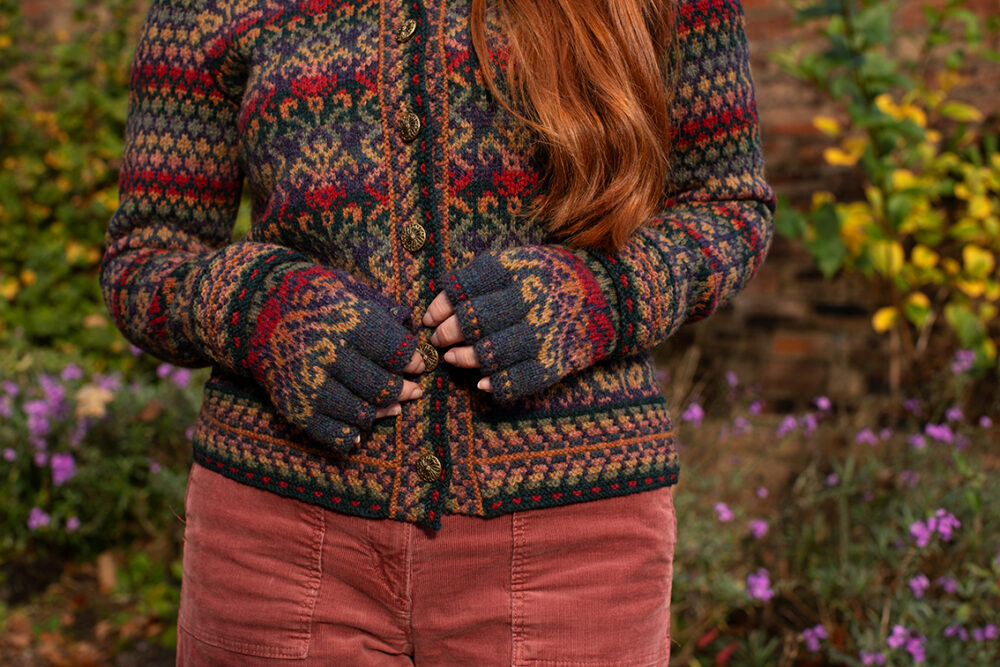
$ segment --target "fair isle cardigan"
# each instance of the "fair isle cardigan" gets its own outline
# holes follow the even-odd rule
[[[536,140],[489,93],[470,41],[468,1],[442,0],[153,0],[134,53],[119,202],[108,226],[100,279],[109,313],[124,336],[148,353],[178,366],[211,367],[193,437],[194,462],[242,483],[353,515],[416,522],[438,530],[446,513],[484,516],[630,494],[677,483],[679,467],[672,421],[650,352],[683,325],[703,318],[728,301],[756,274],[770,246],[775,198],[765,179],[742,7],[738,0],[679,0],[676,11],[677,69],[671,113],[670,171],[659,207],[618,252],[568,246],[520,216],[542,185]],[[374,410],[398,398],[406,363],[434,330],[420,322],[428,305],[441,289],[449,294],[468,344],[474,344],[483,368],[463,368],[441,361],[408,378],[421,384],[423,396],[402,403],[402,414],[374,419]],[[505,53],[494,8],[488,7],[486,29],[497,82],[504,93]],[[232,239],[243,186],[248,187],[251,227],[242,239]],[[475,386],[484,375],[491,376],[492,394]]]

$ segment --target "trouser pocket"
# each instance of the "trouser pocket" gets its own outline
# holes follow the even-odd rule
[[[185,631],[204,643],[241,654],[272,658],[305,658],[309,653],[312,617],[321,581],[321,555],[325,529],[323,508],[239,483],[195,463],[188,481],[182,569],[181,599],[178,624]]]

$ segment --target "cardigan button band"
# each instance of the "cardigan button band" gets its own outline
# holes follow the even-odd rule
[[[439,354],[436,347],[428,341],[423,341],[418,344],[418,350],[423,358],[425,366],[425,372],[433,371],[437,366],[439,362]]]
[[[402,228],[402,244],[409,252],[415,252],[422,248],[426,240],[427,236],[425,228],[419,222],[409,222]]]
[[[415,19],[409,18],[403,21],[397,30],[395,38],[398,44],[402,44],[410,40],[416,31],[417,23]]]
[[[440,459],[432,453],[425,453],[416,461],[416,469],[418,477],[423,481],[428,483],[438,481],[442,470],[442,465]]]
[[[409,143],[413,141],[417,136],[421,128],[421,123],[418,115],[411,111],[407,111],[400,117],[397,128],[400,135],[404,142]]]

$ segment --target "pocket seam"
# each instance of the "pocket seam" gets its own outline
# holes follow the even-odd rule
[[[281,659],[301,659],[307,657],[310,649],[312,636],[312,624],[322,578],[322,548],[325,538],[325,516],[323,508],[315,505],[307,505],[313,532],[312,556],[310,560],[312,564],[308,572],[308,578],[304,584],[307,592],[299,607],[306,610],[301,623],[300,629],[290,636],[292,641],[296,642],[296,646],[286,648],[264,643],[232,640],[205,629],[197,628],[183,612],[183,606],[178,609],[178,626],[197,640],[220,649],[251,656]]]

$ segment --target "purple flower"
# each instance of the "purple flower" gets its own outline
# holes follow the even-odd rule
[[[704,416],[704,412],[701,406],[696,402],[692,402],[682,414],[682,420],[692,422],[694,426],[699,426],[701,423]]]
[[[33,460],[36,467],[44,467],[48,462],[48,454],[43,451],[39,451],[34,454]]]
[[[192,440],[193,438],[194,432],[194,428],[195,427],[191,426],[185,430],[185,436],[188,440]]]
[[[50,404],[43,400],[32,400],[25,402],[22,408],[28,418],[27,423],[29,431],[32,435],[41,436],[48,434],[50,427],[49,417],[50,415]]]
[[[757,497],[762,499],[768,497],[769,493],[767,488],[763,486],[759,486],[756,490]],[[998,553],[998,565],[1000,565],[1000,553]]]
[[[879,434],[879,438],[884,441],[884,440],[888,440],[892,436],[893,432],[891,428],[885,427],[880,430]]]
[[[79,447],[85,437],[90,425],[89,421],[85,418],[77,420],[73,430],[69,436],[69,445],[74,448]]]
[[[919,433],[915,433],[908,436],[907,441],[913,448],[918,450],[922,449],[926,447],[926,439],[924,435]]]
[[[985,639],[996,639],[998,636],[998,627],[994,624],[987,624],[983,629]]]
[[[800,418],[799,423],[802,426],[804,435],[809,436],[818,428],[818,421],[816,415],[813,413],[807,413]]]
[[[974,364],[976,357],[975,351],[964,349],[956,351],[950,366],[951,372],[957,375],[971,370]]]
[[[752,414],[759,414],[762,412],[764,403],[761,399],[757,399],[752,402],[748,407],[748,411]]]
[[[813,399],[813,403],[821,412],[825,412],[831,409],[832,404],[829,398],[825,396],[818,396]]]
[[[728,522],[734,518],[734,514],[724,502],[717,502],[714,507],[715,510],[718,516],[719,521],[724,522]]]
[[[920,476],[919,472],[908,470],[903,470],[900,474],[900,481],[910,487],[914,487],[919,482]]]
[[[903,406],[905,410],[916,416],[920,415],[921,409],[919,400],[915,398],[911,398],[904,401]]]
[[[171,377],[173,382],[178,388],[183,389],[188,386],[192,375],[191,369],[185,368],[177,368]]]
[[[938,508],[935,513],[935,517],[938,519],[936,527],[943,540],[948,541],[951,539],[953,530],[959,528],[961,525],[960,521],[953,515],[942,508]]]
[[[749,530],[751,535],[756,539],[760,539],[769,531],[769,524],[764,520],[758,519],[754,519],[749,522]]]
[[[927,546],[934,532],[932,528],[931,528],[921,520],[917,520],[910,525],[910,534],[915,539],[918,546],[922,548]]]
[[[0,397],[0,416],[7,420],[13,416],[13,404],[12,397],[6,394]]]
[[[922,572],[909,580],[908,584],[916,598],[922,598],[930,585],[929,579]]]
[[[12,448],[8,447],[3,450],[3,459],[8,462],[14,461],[17,457],[17,452]]]
[[[859,655],[862,665],[870,666],[871,665],[885,665],[885,658],[881,653],[876,651],[870,652],[863,650],[861,650]]]
[[[166,363],[162,363],[157,366],[156,373],[157,377],[162,379],[168,377],[172,372],[174,367],[170,364]]]
[[[94,383],[100,388],[114,393],[120,389],[122,385],[122,375],[120,371],[116,371],[115,373],[107,375],[103,375],[99,373],[95,373],[92,378]]]
[[[27,523],[29,530],[34,531],[44,526],[48,526],[51,520],[49,515],[39,508],[34,506],[30,511]]]
[[[863,495],[863,499],[867,502],[871,502],[874,498],[874,494],[872,491],[868,490]]]
[[[726,382],[730,388],[735,388],[738,383],[738,379],[736,374],[732,371],[727,371],[725,374]]]
[[[149,458],[148,462],[151,474],[155,475],[160,473],[162,469],[161,466],[155,459]]]
[[[832,472],[827,475],[825,482],[828,487],[836,486],[840,482],[839,474]]]
[[[770,587],[769,575],[766,569],[760,568],[754,573],[747,574],[747,585],[748,597],[751,599],[768,600],[774,595],[773,591]]]
[[[957,581],[953,578],[941,576],[935,582],[948,593],[953,594],[957,592]]]
[[[18,395],[20,393],[20,389],[18,385],[14,382],[9,380],[5,380],[0,383],[0,387],[4,392],[6,394],[13,397]]]
[[[53,484],[56,486],[60,486],[74,477],[76,473],[76,469],[74,457],[71,453],[56,453],[52,455],[50,462]]]
[[[859,444],[865,444],[874,445],[878,444],[878,439],[871,428],[867,427],[856,433],[855,442]]]
[[[139,356],[143,354],[143,350],[134,344],[130,343],[129,348],[130,353],[134,356]]]
[[[946,637],[958,636],[962,641],[967,641],[969,637],[968,633],[963,627],[956,625],[946,626],[943,634]]]
[[[815,652],[820,650],[820,640],[828,637],[824,627],[821,625],[817,625],[811,628],[808,628],[802,632],[802,636],[809,650]]]
[[[60,376],[63,381],[68,381],[81,379],[84,375],[82,370],[76,363],[69,363],[61,372]]]
[[[744,417],[740,416],[735,418],[733,424],[733,429],[734,435],[741,435],[749,432],[753,429],[751,423]]]
[[[980,427],[986,429],[990,428],[993,424],[993,420],[988,416],[985,415],[980,417],[978,423]]]
[[[930,437],[937,441],[949,444],[954,441],[954,434],[950,427],[946,424],[930,424],[930,423],[925,426],[925,433]]]
[[[76,531],[80,527],[81,523],[77,517],[74,516],[67,519],[65,528],[68,533],[72,533]]]
[[[952,406],[946,410],[945,417],[947,421],[956,422],[960,422],[964,420],[964,416],[963,412],[959,406]]]
[[[909,652],[915,662],[923,662],[925,659],[925,652],[924,645],[928,639],[925,636],[913,630],[907,630],[904,626],[898,625],[894,625],[892,633],[887,640],[887,644],[893,649],[897,649],[905,646],[905,650]]]
[[[795,417],[791,415],[786,415],[777,430],[776,434],[779,439],[783,437],[792,431],[797,427],[797,421]]]

